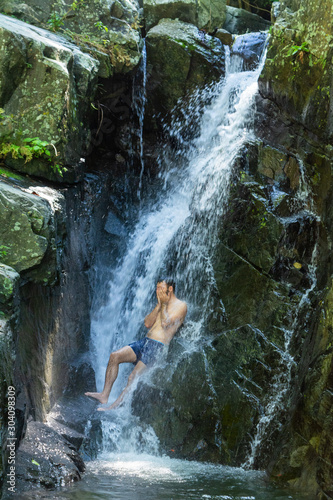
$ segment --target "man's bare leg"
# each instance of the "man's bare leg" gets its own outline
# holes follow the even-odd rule
[[[119,368],[119,364],[126,362],[135,362],[137,358],[132,348],[127,345],[119,350],[111,353],[106,371],[104,388],[102,392],[86,392],[85,395],[93,398],[97,400],[102,404],[107,403],[113,385],[118,375]]]
[[[131,373],[128,379],[128,382],[125,388],[115,402],[109,407],[105,408],[101,407],[97,408],[98,411],[102,411],[114,409],[118,407],[122,402],[125,396],[126,395],[135,379],[145,371],[147,367],[142,361],[139,361],[134,369]]]

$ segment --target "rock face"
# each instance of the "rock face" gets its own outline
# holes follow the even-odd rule
[[[201,32],[193,25],[179,21],[163,20],[147,33],[147,61],[148,67],[147,90],[147,111],[145,119],[147,129],[157,127],[156,115],[166,116],[177,103],[180,98],[189,97],[190,92],[218,79],[224,71],[224,50],[221,41]]]
[[[84,185],[57,191],[37,181],[10,178],[9,170],[3,183],[2,198],[6,204],[6,216],[7,232],[3,233],[6,249],[2,259],[8,259],[20,272],[5,264],[1,264],[1,328],[0,335],[1,365],[1,377],[5,382],[1,387],[0,431],[4,444],[6,439],[7,386],[14,386],[16,399],[16,429],[18,442],[25,434],[28,414],[41,421],[62,395],[67,397],[66,409],[69,405],[68,398],[77,398],[78,392],[82,393],[82,380],[84,379],[89,389],[94,390],[94,378],[85,358],[89,347],[90,301],[87,271],[93,254],[92,241],[96,240],[94,231],[100,234],[104,223],[99,213],[95,223],[93,213],[97,213],[99,205],[93,190],[100,184],[107,185],[109,181],[91,175],[86,177]],[[56,414],[49,424],[59,434],[58,439],[64,436],[77,450],[82,442],[84,426],[70,432],[69,415],[59,423]],[[35,238],[41,233],[47,247],[42,260],[31,263],[26,257],[26,240]],[[93,409],[86,400],[75,404],[86,423],[87,413]],[[25,222],[25,231],[15,231],[15,239],[10,239],[11,230],[15,227],[16,220]],[[6,455],[2,454],[1,463],[7,464]],[[20,217],[14,217],[16,208]],[[22,468],[24,463],[24,449],[22,455]],[[73,468],[74,477],[79,477]],[[13,202],[19,205],[20,211]],[[85,203],[80,205],[84,197]]]
[[[257,15],[247,11],[236,7],[226,6],[226,18],[223,27],[230,32],[234,34],[242,34],[250,32],[260,31],[264,31],[268,30],[271,24],[270,22]]]
[[[200,0],[197,2],[193,0],[144,0],[143,4],[144,12],[145,26],[147,30],[157,24],[162,19],[177,19],[194,25],[201,29],[212,31],[216,28],[222,28],[226,17],[226,4],[225,0],[219,0],[213,3],[206,0]]]
[[[1,227],[0,242],[6,249],[2,261],[13,268],[18,272],[26,271],[40,265],[45,256],[43,270],[39,275],[33,270],[30,275],[37,282],[49,284],[55,281],[58,264],[57,259],[59,252],[55,243],[57,237],[62,239],[64,234],[64,221],[60,216],[64,209],[64,198],[54,190],[36,188],[36,192],[32,189],[21,189],[18,185],[14,187],[0,180]],[[43,194],[50,199],[51,203],[43,198]],[[56,213],[59,217],[56,221]]]
[[[178,456],[219,462],[232,465],[242,465],[251,452],[249,435],[255,435],[265,407],[270,402],[276,383],[288,382],[288,356],[285,352],[286,332],[293,331],[303,296],[312,285],[311,266],[318,236],[322,228],[311,212],[306,210],[299,200],[301,188],[290,188],[290,163],[299,172],[300,166],[296,158],[261,142],[248,144],[241,152],[236,163],[228,207],[221,223],[221,230],[214,261],[214,275],[216,286],[213,309],[207,319],[202,337],[195,346],[186,346],[186,329],[170,348],[168,365],[156,371],[151,385],[137,390],[133,403],[136,412],[151,425],[160,438],[165,452],[174,448]],[[273,443],[281,414],[277,405],[270,425],[267,429]],[[267,457],[256,457],[255,466],[263,467]],[[274,180],[272,171],[276,171]]]
[[[330,112],[331,97],[330,92],[331,78],[328,66],[331,54],[330,38],[332,34],[332,25],[328,20],[332,12],[332,3],[328,0],[321,3],[321,8],[329,15],[322,21],[316,5],[311,2],[297,2],[293,4],[289,2],[281,2],[280,14],[274,26],[264,71],[260,80],[260,91],[265,98],[272,100],[285,110],[291,120],[301,124],[323,140],[326,146],[332,137],[332,128]]]
[[[140,23],[140,15],[139,6],[136,1],[116,0],[79,0],[73,9],[73,2],[69,0],[64,1],[58,0],[43,2],[39,0],[28,0],[24,3],[19,0],[1,0],[0,5],[0,10],[6,14],[15,16],[37,26],[46,27],[55,31],[61,31],[91,52],[101,61],[100,75],[106,77],[112,75],[114,71],[123,72],[130,71],[138,64],[140,57],[139,43],[140,39],[139,27]]]
[[[3,110],[4,118],[0,127],[0,141],[24,145],[24,139],[37,137],[47,143],[53,162],[37,158],[28,163],[9,154],[7,161],[18,170],[43,177],[50,180],[72,182],[78,180],[80,173],[80,160],[89,138],[89,131],[83,123],[88,109],[85,99],[92,96],[95,88],[98,62],[89,55],[83,53],[74,45],[44,30],[30,26],[23,22],[0,15],[0,37],[1,55],[0,64],[5,77],[1,79],[0,90],[0,106]],[[55,167],[57,163],[70,166],[64,176],[60,176]],[[12,71],[15,76],[13,82]]]
[[[332,494],[332,439],[329,430],[332,424],[331,399],[332,387],[331,316],[328,312],[331,303],[332,285],[331,279],[332,269],[330,264],[332,215],[331,204],[332,189],[331,106],[331,74],[329,67],[332,49],[329,41],[332,35],[332,24],[319,18],[318,7],[310,1],[281,1],[269,46],[266,63],[259,82],[262,99],[258,101],[261,119],[258,128],[260,135],[272,146],[286,152],[296,151],[301,168],[298,173],[294,161],[284,165],[284,172],[288,174],[291,189],[295,190],[299,184],[308,183],[309,228],[308,237],[303,239],[299,231],[298,241],[303,248],[304,257],[315,226],[319,225],[317,236],[315,286],[309,296],[309,302],[303,319],[296,328],[291,349],[297,363],[293,376],[293,385],[289,395],[289,409],[285,416],[283,430],[271,455],[269,468],[272,477],[278,481],[286,481],[296,489],[309,493],[315,498],[330,498]],[[261,173],[274,179],[282,175],[277,154],[270,173],[266,167]],[[332,1],[323,1],[320,6],[322,11],[332,13]],[[299,271],[285,276],[289,281],[300,280]],[[282,259],[279,272],[286,273],[286,260]],[[285,201],[281,200],[280,210],[285,211]],[[296,227],[291,227],[289,235],[295,234]]]
[[[30,478],[30,484],[32,490],[37,490],[41,488],[52,489],[60,486],[64,486],[80,479],[85,467],[83,460],[74,447],[57,433],[41,422],[36,422],[32,421],[28,423],[25,439],[16,453],[15,476],[16,476],[15,495],[19,495],[22,499],[27,483],[27,478]],[[3,500],[9,499],[14,495],[6,487],[2,496]],[[56,468],[53,464],[57,464]]]

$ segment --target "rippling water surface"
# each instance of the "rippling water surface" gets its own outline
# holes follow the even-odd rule
[[[147,455],[127,454],[102,455],[98,461],[90,462],[82,481],[75,484],[64,493],[61,498],[66,499],[102,500],[107,499],[132,500],[172,500],[189,499],[236,500],[281,500],[290,499],[305,500],[304,495],[298,496],[290,492],[274,488],[266,483],[264,473],[257,471],[246,471],[240,468],[227,467],[219,465]]]

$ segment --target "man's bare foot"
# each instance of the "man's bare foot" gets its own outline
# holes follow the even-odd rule
[[[101,394],[103,393],[93,392],[86,392],[85,395],[86,396],[93,398],[97,400],[102,404],[106,404],[108,400],[109,399]]]
[[[106,411],[115,409],[119,407],[121,403],[116,401],[110,406],[105,408],[106,407],[100,407],[96,409],[99,411]]]

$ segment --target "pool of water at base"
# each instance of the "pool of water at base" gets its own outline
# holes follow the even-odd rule
[[[106,499],[129,500],[193,500],[284,500],[289,499],[296,500],[305,500],[304,494],[298,495],[289,491],[278,489],[266,482],[264,473],[259,471],[246,471],[240,468],[229,467],[213,464],[154,456],[124,453],[105,455],[101,456],[99,460],[89,462],[82,480],[64,491],[57,498],[76,500],[102,500]]]

